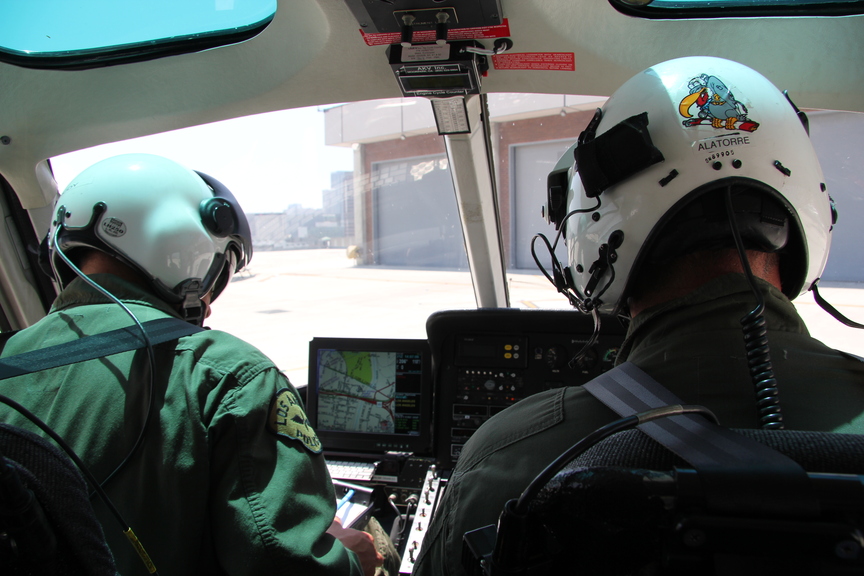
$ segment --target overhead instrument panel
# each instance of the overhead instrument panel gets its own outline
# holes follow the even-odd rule
[[[489,69],[487,56],[499,54],[510,49],[513,44],[508,37],[509,28],[502,16],[500,0],[467,0],[449,5],[436,0],[345,0],[356,19],[365,42],[370,46],[386,45],[388,59],[404,97],[452,98],[480,93],[480,79]],[[442,114],[449,120],[455,115],[465,116],[457,104],[455,112],[447,105],[446,110],[436,109],[436,119]],[[468,131],[445,122],[441,134],[464,133]],[[478,39],[494,39],[493,46],[487,48]]]
[[[462,0],[450,3],[433,0],[397,0],[389,2],[378,0],[345,0],[364,33],[377,33],[400,32],[407,26],[417,31],[436,30],[443,21],[450,28],[469,28],[490,26],[501,24],[503,20],[500,0]]]

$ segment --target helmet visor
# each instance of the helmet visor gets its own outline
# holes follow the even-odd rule
[[[216,277],[211,290],[212,294],[211,301],[215,301],[232,279],[236,269],[238,260],[236,251],[229,247],[224,254],[219,257],[219,262],[221,262],[221,269]]]

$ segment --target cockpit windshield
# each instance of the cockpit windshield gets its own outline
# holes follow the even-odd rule
[[[177,2],[172,0],[90,0],[83,2],[48,0],[29,0],[25,2],[6,2],[0,5],[0,60],[27,67],[80,69],[147,59],[210,48],[245,40],[261,32],[275,16],[277,0],[205,0]]]
[[[241,202],[252,229],[254,256],[250,265],[236,276],[215,305],[207,325],[236,334],[263,350],[298,386],[307,383],[308,343],[314,337],[424,338],[426,320],[435,311],[478,307],[452,176],[452,164],[466,159],[448,157],[443,136],[439,136],[428,99],[395,98],[286,110],[223,121],[92,148],[54,158],[52,164],[60,190],[84,168],[110,155],[142,151],[166,156],[221,180]],[[605,99],[599,97],[509,93],[488,95],[493,170],[509,307],[528,309],[564,309],[570,306],[539,271],[538,261],[549,271],[552,255],[541,240],[533,240],[539,233],[555,244],[556,230],[542,217],[541,208],[546,202],[547,176]],[[835,148],[851,149],[837,133],[838,122],[852,135],[864,114],[817,112],[811,114],[814,141],[826,158],[830,187],[845,219],[856,219],[857,204],[844,198],[856,194],[847,160],[834,167]],[[853,244],[837,240],[826,272],[825,281],[846,280],[843,247]],[[553,257],[567,263],[566,243],[559,238]]]

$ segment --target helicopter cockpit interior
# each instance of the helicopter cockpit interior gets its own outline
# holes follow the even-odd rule
[[[816,292],[804,290],[791,301],[813,338],[852,355],[864,355],[862,323],[864,214],[864,4],[861,0],[208,0],[178,3],[166,0],[34,0],[0,6],[0,345],[47,316],[63,286],[44,272],[47,236],[65,221],[55,206],[88,167],[125,153],[165,156],[229,188],[248,220],[249,262],[231,277],[203,326],[235,335],[261,351],[299,392],[308,422],[320,441],[344,526],[361,526],[373,516],[381,519],[400,556],[399,575],[410,576],[465,445],[486,422],[530,397],[585,385],[613,371],[630,326],[626,307],[612,307],[603,292],[612,284],[623,236],[598,240],[599,252],[577,265],[573,237],[577,219],[600,221],[615,204],[599,191],[586,196],[606,204],[574,211],[574,193],[590,188],[591,164],[587,154],[605,154],[615,166],[638,164],[654,116],[632,130],[641,142],[593,138],[604,108],[622,84],[661,63],[688,57],[721,58],[742,64],[769,79],[805,122],[831,204],[814,218],[831,219],[830,244]],[[482,524],[466,545],[465,574],[538,573],[566,544],[531,541],[536,524],[523,525],[502,536]],[[857,478],[811,477],[827,510],[854,506],[827,573],[853,573],[863,566],[861,473],[854,465],[830,471]],[[724,93],[738,108],[727,135],[692,143],[691,154],[717,173],[739,161],[754,135],[772,130],[770,123],[748,122],[747,85]],[[86,353],[63,348],[47,359],[1,358],[0,396],[8,396],[4,380],[85,360]],[[689,79],[698,89],[676,109],[676,121],[709,127],[713,119],[696,111],[710,88],[707,74]],[[695,535],[727,533],[700,523],[668,557],[690,561]],[[655,499],[670,501],[669,477],[639,478]],[[567,491],[584,480],[563,462],[554,469]],[[521,551],[536,558],[513,560],[502,547],[522,541]],[[553,518],[559,501],[536,485],[548,513]],[[631,213],[659,211],[659,198],[631,208]],[[114,333],[98,344],[129,352]],[[854,461],[860,448],[853,441],[837,450]],[[588,468],[598,462],[590,452],[571,457]],[[603,190],[633,175],[624,169]],[[843,506],[824,503],[836,489]],[[690,453],[671,463],[686,470]],[[623,466],[643,466],[642,460],[622,458]],[[754,521],[749,537],[767,532]],[[116,237],[125,233],[117,222],[109,225]]]

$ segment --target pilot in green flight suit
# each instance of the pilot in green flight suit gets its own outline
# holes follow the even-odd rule
[[[608,315],[627,314],[632,318],[617,362],[630,361],[688,404],[702,404],[715,413],[724,427],[760,428],[755,389],[749,371],[741,320],[757,309],[757,293],[764,302],[767,337],[785,427],[790,429],[864,434],[864,361],[832,349],[812,338],[790,300],[809,289],[823,273],[835,218],[818,160],[796,109],[765,77],[743,65],[719,58],[695,57],[664,62],[635,75],[606,102],[551,176],[567,175],[562,215],[552,215],[557,228],[566,224],[570,282],[557,285],[581,311],[598,310]],[[588,434],[617,419],[617,415],[580,386],[546,391],[527,398],[489,419],[465,444],[421,548],[413,576],[454,576],[466,573],[461,562],[463,533],[495,523],[508,499],[516,498],[551,461]],[[712,104],[722,101],[737,117],[711,118]],[[741,250],[732,230],[739,230]],[[752,282],[743,273],[752,268]]]
[[[153,347],[153,365],[145,348],[4,380],[1,391],[43,419],[73,447],[104,487],[157,566],[167,574],[372,574],[381,560],[368,534],[334,525],[335,495],[317,437],[307,420],[297,390],[263,353],[243,341],[219,330],[204,330]],[[133,325],[132,313],[141,323],[158,318],[181,317],[199,325],[233,273],[247,264],[252,253],[248,223],[234,197],[216,180],[154,155],[124,155],[103,161],[84,171],[70,184],[57,203],[57,217],[48,236],[49,259],[62,290],[45,319],[11,337],[1,354],[5,357]],[[119,571],[126,576],[147,572],[104,504],[93,501]],[[71,255],[80,270],[126,306],[127,311],[76,275],[62,255]],[[3,421],[27,428],[28,421],[6,406],[0,406]]]

